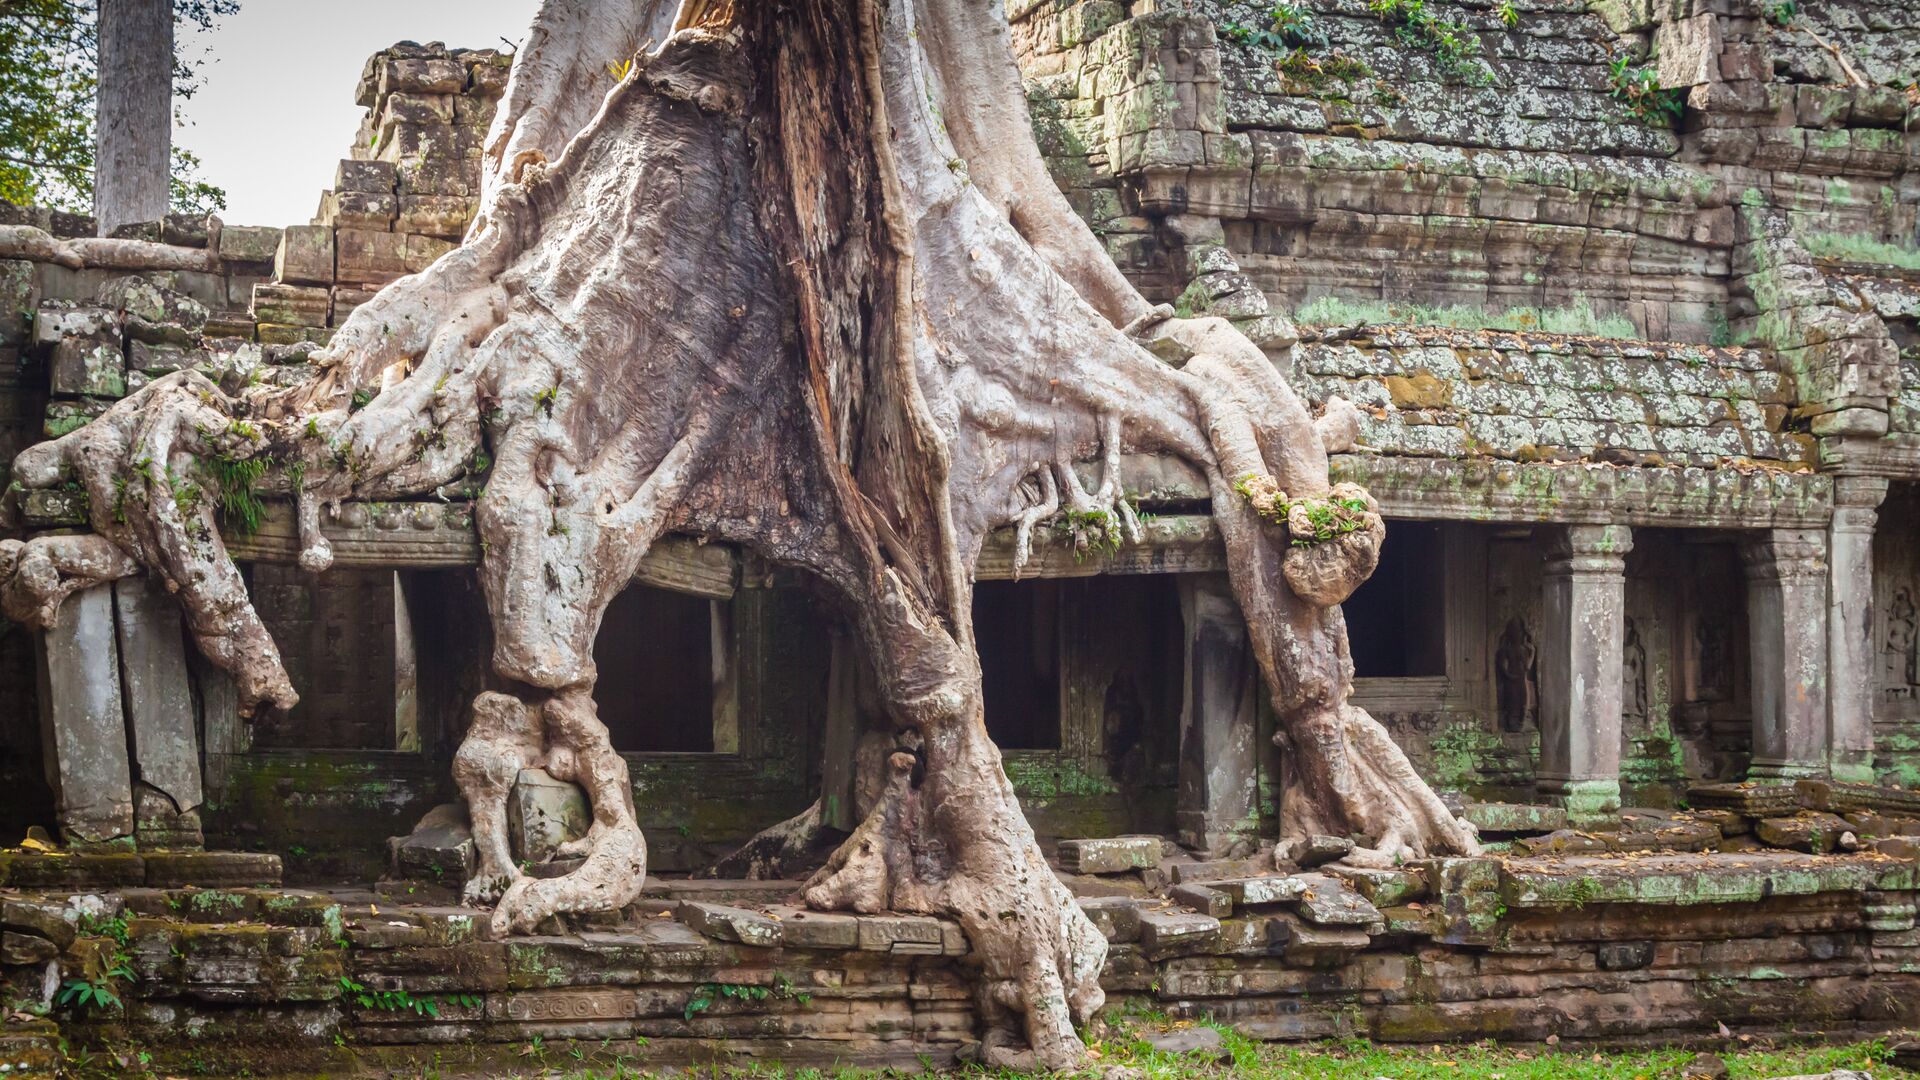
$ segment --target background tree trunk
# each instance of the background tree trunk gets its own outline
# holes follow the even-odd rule
[[[93,207],[100,236],[125,223],[158,220],[169,210],[174,32],[171,0],[100,0],[98,34],[97,146]]]

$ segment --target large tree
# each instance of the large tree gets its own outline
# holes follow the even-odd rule
[[[100,12],[96,0],[0,0],[0,197],[15,203],[85,213],[93,209],[97,139],[95,122],[101,70]],[[202,55],[186,45],[191,33],[208,30],[221,18],[238,10],[237,0],[171,0],[173,40],[167,52],[147,51],[170,74],[172,98],[189,98],[201,84]],[[171,209],[187,213],[205,213],[225,208],[225,191],[198,178],[199,159],[176,145],[168,153]],[[147,95],[148,104],[160,104],[171,118],[172,103],[163,84],[158,97]],[[131,43],[136,50],[151,43],[136,40]]]
[[[302,386],[228,394],[191,371],[160,378],[81,430],[21,455],[14,474],[30,486],[77,478],[90,492],[93,534],[0,545],[8,610],[41,624],[69,590],[144,568],[177,592],[203,651],[233,676],[246,705],[290,706],[295,696],[213,523],[213,477],[198,462],[268,457],[298,502],[305,566],[328,565],[320,503],[418,495],[492,460],[476,517],[501,685],[480,697],[455,765],[483,856],[468,897],[493,902],[495,932],[528,931],[554,912],[612,909],[636,896],[646,865],[625,768],[594,713],[592,644],[603,612],[657,536],[676,532],[741,545],[812,575],[854,625],[898,734],[880,800],[804,892],[816,908],[937,912],[960,921],[981,963],[980,1004],[992,1061],[1067,1066],[1084,1051],[1074,1027],[1100,1005],[1105,944],[1044,861],[986,732],[970,615],[973,564],[989,531],[1012,525],[1021,536],[1063,512],[1082,528],[1134,531],[1119,472],[1123,451],[1177,454],[1205,472],[1239,602],[1288,745],[1283,831],[1358,836],[1363,862],[1475,850],[1471,830],[1451,817],[1379,725],[1348,701],[1352,673],[1339,604],[1374,568],[1384,527],[1364,490],[1329,483],[1327,454],[1352,440],[1354,412],[1337,403],[1316,420],[1260,350],[1222,319],[1180,319],[1140,298],[1051,183],[1037,154],[999,0],[811,0],[745,5],[705,0],[547,0],[521,53],[489,145],[483,209],[462,247],[355,311]],[[594,811],[579,870],[555,879],[523,877],[509,856],[501,807],[517,769],[534,763],[586,787]],[[579,91],[608,61],[639,51],[628,77],[601,98]],[[1101,482],[1086,491],[1073,465],[1097,461]],[[356,409],[395,368],[405,376]]]
[[[172,85],[174,46],[172,0],[99,0],[97,34],[99,61],[95,117],[96,145],[94,185],[94,214],[101,235],[107,235],[122,224],[159,220],[169,211],[169,163],[172,147]]]

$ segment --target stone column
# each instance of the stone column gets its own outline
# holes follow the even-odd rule
[[[1184,629],[1184,693],[1180,729],[1179,784],[1175,823],[1180,844],[1211,857],[1227,856],[1254,843],[1258,833],[1256,704],[1258,679],[1250,642],[1226,574],[1180,575],[1179,583]]]
[[[54,792],[58,822],[63,840],[73,845],[131,844],[134,824],[126,724],[123,712],[112,586],[107,583],[73,593],[61,604],[53,626],[39,637],[39,697],[47,779]]]
[[[131,741],[137,835],[142,848],[198,848],[202,841],[198,809],[203,801],[199,742],[180,611],[174,601],[145,575],[121,579],[113,585],[128,734]]]
[[[1741,548],[1748,581],[1748,618],[1751,655],[1753,726],[1749,779],[1773,779],[1825,775],[1828,749],[1827,534],[1821,531],[1776,529],[1761,532]]]
[[[1828,650],[1829,770],[1833,780],[1871,784],[1873,780],[1873,718],[1876,677],[1873,646],[1873,538],[1878,507],[1889,489],[1885,478],[1846,476],[1835,479],[1835,509],[1828,535]]]
[[[1541,750],[1536,782],[1540,794],[1565,808],[1576,821],[1591,821],[1613,815],[1620,807],[1621,699],[1626,554],[1632,549],[1632,531],[1626,526],[1566,525],[1551,538],[1543,583],[1542,625],[1537,656]]]

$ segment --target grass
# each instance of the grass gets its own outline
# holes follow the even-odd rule
[[[1640,338],[1640,331],[1623,315],[1597,313],[1584,296],[1570,306],[1550,308],[1510,308],[1503,312],[1468,306],[1432,307],[1418,304],[1322,297],[1306,304],[1293,315],[1298,322],[1315,325],[1392,324],[1444,326],[1457,328],[1533,332],[1624,339]]]
[[[1920,270],[1920,250],[1904,247],[1855,234],[1817,233],[1805,237],[1802,244],[1813,256],[1866,264],[1887,265],[1908,269]]]

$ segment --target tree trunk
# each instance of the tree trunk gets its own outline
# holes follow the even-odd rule
[[[122,224],[160,220],[169,210],[174,40],[172,0],[100,0],[98,16],[98,72],[94,209],[99,235],[106,236]]]
[[[144,567],[179,595],[202,650],[235,676],[245,705],[288,706],[293,692],[214,528],[204,460],[271,456],[274,484],[297,498],[305,567],[319,572],[332,560],[316,522],[321,501],[417,496],[492,462],[475,512],[500,691],[481,695],[455,766],[482,856],[468,899],[495,900],[494,932],[528,932],[556,912],[618,909],[638,895],[646,863],[626,769],[594,712],[592,646],[603,614],[657,536],[674,532],[740,545],[813,575],[844,609],[893,732],[885,785],[862,823],[805,890],[816,908],[939,913],[959,921],[973,945],[991,1063],[1066,1068],[1083,1056],[1076,1028],[1101,1006],[1105,942],[1046,864],[985,728],[971,615],[973,565],[989,532],[1064,520],[1079,530],[1140,539],[1118,472],[1124,451],[1180,455],[1207,473],[1239,603],[1291,747],[1285,830],[1354,834],[1374,861],[1476,849],[1376,722],[1348,702],[1352,673],[1338,604],[1374,569],[1384,528],[1365,492],[1328,482],[1327,453],[1351,435],[1350,409],[1314,418],[1259,349],[1221,319],[1179,319],[1142,301],[1050,184],[1034,151],[998,0],[796,0],[780,5],[683,0],[666,36],[589,112],[580,106],[579,73],[602,71],[664,20],[662,0],[547,0],[494,129],[482,210],[464,246],[361,306],[320,353],[310,382],[228,396],[190,371],[157,379],[84,428],[21,454],[14,473],[27,487],[81,482],[101,544],[66,537],[0,544],[0,603],[40,625],[68,589]],[[515,773],[535,764],[585,787],[595,815],[573,874],[536,881],[514,868],[504,834],[504,801]],[[397,366],[406,375],[358,409],[353,399]],[[1074,466],[1091,460],[1102,479],[1088,492]]]

